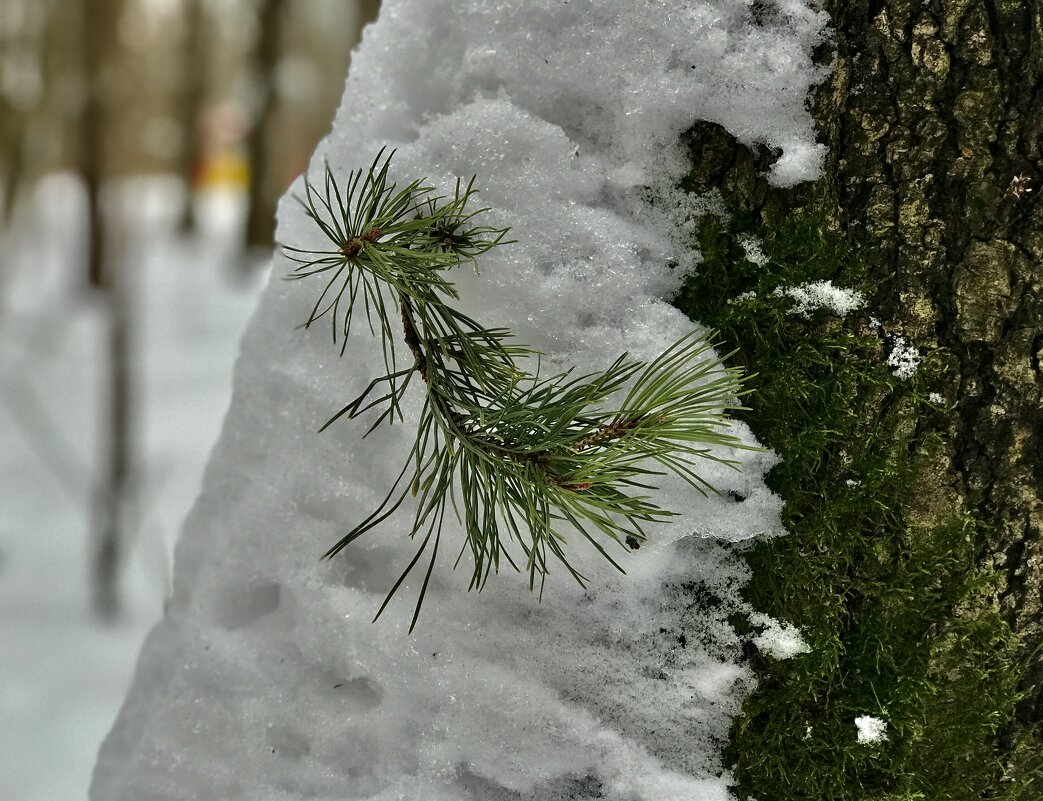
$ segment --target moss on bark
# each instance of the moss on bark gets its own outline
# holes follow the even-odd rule
[[[755,378],[749,421],[758,435],[785,459],[770,479],[785,499],[789,538],[756,546],[749,556],[756,572],[750,598],[766,611],[807,627],[817,650],[790,663],[757,662],[764,678],[738,729],[734,751],[740,788],[761,798],[928,798],[1037,797],[1043,704],[1043,420],[1039,411],[1043,394],[1043,202],[1043,3],[990,0],[829,0],[836,29],[835,71],[813,100],[821,138],[831,149],[825,175],[817,184],[783,192],[769,187],[762,174],[775,154],[744,148],[716,125],[700,124],[689,134],[695,165],[686,187],[695,192],[719,187],[731,211],[731,221],[705,220],[699,241],[705,260],[678,302],[694,317],[718,326]],[[792,317],[773,288],[823,278],[865,292],[879,326],[867,325],[868,315]],[[854,743],[853,714],[873,714],[872,701],[885,703],[892,737],[876,752]],[[925,357],[914,378],[902,382],[887,369],[887,360],[902,339]],[[761,236],[771,260],[761,268],[745,260],[737,236]]]
[[[937,471],[948,464],[956,413],[954,400],[931,393],[953,367],[942,351],[925,351],[917,374],[904,380],[887,363],[895,338],[870,322],[868,309],[840,317],[824,309],[805,317],[793,312],[793,302],[774,290],[825,278],[847,287],[865,287],[867,269],[840,234],[829,232],[815,204],[776,225],[763,247],[771,259],[763,266],[747,261],[741,242],[748,219],[739,211],[727,222],[705,218],[699,235],[704,261],[677,301],[692,316],[717,327],[735,359],[754,375],[746,419],[761,439],[784,458],[767,479],[786,501],[783,520],[790,536],[756,544],[746,553],[754,574],[747,596],[756,609],[801,626],[812,651],[783,663],[751,652],[761,685],[745,705],[730,752],[742,797],[793,799],[929,798],[933,799],[1028,798],[1031,766],[1027,749],[999,747],[999,737],[1014,720],[1026,667],[1018,638],[991,601],[998,576],[978,563],[978,543],[990,533]],[[857,743],[854,719],[871,714],[888,722],[888,741],[876,747]]]

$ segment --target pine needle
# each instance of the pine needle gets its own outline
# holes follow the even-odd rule
[[[740,408],[741,375],[708,355],[714,344],[705,336],[692,331],[647,364],[622,355],[605,371],[579,375],[567,372],[547,378],[520,365],[538,352],[513,342],[508,329],[487,327],[453,307],[459,296],[447,272],[505,243],[508,230],[479,225],[474,219],[486,209],[468,210],[476,180],[457,181],[453,195],[442,196],[420,179],[400,189],[388,179],[392,154],[381,151],[368,170],[351,171],[342,187],[327,163],[320,189],[307,180],[301,205],[332,246],[320,251],[286,247],[285,252],[297,264],[288,279],[322,276],[325,283],[303,327],[330,316],[333,341],[346,348],[354,314],[364,313],[371,333],[381,339],[386,374],[376,377],[321,427],[376,411],[371,429],[403,422],[401,401],[414,376],[425,389],[414,445],[382,504],[329,549],[328,558],[380,525],[412,497],[416,504],[410,535],[420,546],[377,611],[377,618],[428,550],[428,561],[410,627],[416,626],[438,552],[447,513],[451,513],[467,535],[456,561],[469,551],[473,570],[468,588],[481,590],[503,563],[527,573],[533,590],[557,562],[584,587],[587,579],[571,563],[567,533],[576,532],[621,573],[623,568],[609,549],[635,547],[646,538],[644,524],[668,521],[675,514],[658,506],[651,496],[657,476],[672,472],[703,494],[713,489],[695,470],[702,459],[724,461],[713,452],[716,447],[744,447],[738,439],[724,432],[724,411]],[[622,404],[609,405],[626,389]]]

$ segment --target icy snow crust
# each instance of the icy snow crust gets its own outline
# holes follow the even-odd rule
[[[340,360],[324,326],[298,331],[319,287],[274,278],[244,338],[232,405],[177,551],[174,593],[167,615],[146,641],[129,698],[100,755],[91,796],[96,801],[353,799],[431,801],[606,799],[610,801],[690,801],[728,798],[728,775],[718,751],[750,680],[727,616],[740,607],[737,590],[747,578],[742,562],[720,543],[778,532],[780,502],[761,482],[774,457],[759,451],[720,453],[741,463],[738,471],[707,462],[704,475],[723,495],[704,498],[676,484],[664,485],[663,504],[684,514],[633,554],[618,552],[630,575],[620,577],[590,547],[572,550],[592,586],[584,592],[558,570],[549,579],[541,605],[519,574],[501,574],[480,594],[466,592],[468,568],[451,571],[456,545],[445,548],[414,636],[405,633],[421,576],[410,580],[376,625],[371,616],[414,550],[406,535],[409,509],[329,563],[317,557],[378,502],[394,479],[413,436],[411,421],[361,441],[365,421],[338,424],[319,436],[315,429],[382,369],[377,343],[360,333]],[[339,175],[368,164],[383,144],[399,148],[393,166],[400,181],[422,175],[448,189],[457,176],[478,175],[487,223],[510,225],[515,243],[487,254],[480,273],[456,272],[467,312],[545,350],[544,368],[602,369],[624,350],[651,358],[694,325],[667,303],[690,258],[683,235],[700,209],[671,190],[686,168],[678,136],[697,119],[716,120],[742,139],[783,149],[772,178],[781,185],[816,177],[819,157],[803,102],[809,85],[823,76],[808,55],[824,34],[825,16],[794,0],[779,2],[753,19],[749,2],[618,2],[388,0],[355,57],[342,109],[312,168],[326,158]],[[324,246],[318,233],[289,198],[280,207],[279,240],[297,246]],[[285,276],[291,264],[278,256],[272,274]],[[461,543],[462,532],[450,528],[444,542]]]

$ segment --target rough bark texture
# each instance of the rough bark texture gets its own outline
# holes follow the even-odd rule
[[[783,191],[771,189],[761,175],[772,154],[739,146],[717,126],[705,125],[693,130],[694,184],[721,187],[729,201],[767,228],[814,198],[827,197],[827,218],[859,250],[869,266],[871,307],[890,337],[900,336],[940,358],[936,389],[958,407],[938,458],[922,476],[914,508],[905,509],[907,518],[929,526],[964,510],[988,524],[980,545],[980,565],[1000,574],[990,601],[1002,611],[1031,661],[1016,724],[1004,735],[1006,746],[1043,717],[1043,424],[1039,407],[1043,398],[1043,174],[1043,2],[1039,0],[827,0],[835,31],[835,68],[830,82],[817,93],[814,109],[822,140],[830,149],[824,177],[817,187]],[[754,13],[775,14],[773,3],[756,4]]]
[[[947,456],[923,482],[945,489],[922,494],[925,504],[965,505],[993,525],[991,537],[980,545],[982,563],[1003,572],[995,599],[1029,650],[1043,642],[1043,461],[1040,404],[1043,399],[1043,208],[1038,191],[1043,150],[1043,5],[1037,0],[957,0],[950,2],[837,2],[831,12],[838,30],[838,67],[818,111],[834,158],[829,173],[836,186],[839,224],[865,252],[878,288],[874,300],[893,328],[922,347],[943,349],[951,361],[949,396],[957,400],[959,413]],[[1026,720],[1043,716],[1043,658],[1037,656],[1028,684],[1031,694],[1021,710]]]

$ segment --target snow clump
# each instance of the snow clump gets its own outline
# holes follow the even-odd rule
[[[407,509],[327,563],[319,556],[381,501],[412,444],[422,394],[414,383],[404,405],[405,422],[360,439],[368,424],[341,422],[320,435],[317,428],[383,370],[380,343],[357,325],[341,360],[323,325],[299,331],[319,289],[311,283],[281,281],[293,265],[282,255],[243,341],[226,423],[179,543],[169,611],[147,639],[127,701],[98,758],[92,800],[295,801],[303,798],[448,801],[598,798],[608,801],[713,801],[729,798],[730,775],[719,750],[752,680],[729,620],[749,573],[740,558],[719,543],[781,532],[780,501],[762,481],[776,459],[764,451],[721,449],[703,467],[703,477],[721,493],[702,496],[679,480],[663,481],[657,501],[681,515],[632,553],[608,543],[629,574],[620,576],[596,551],[573,538],[569,552],[590,583],[586,591],[553,565],[541,601],[523,577],[506,570],[480,594],[466,592],[469,565],[452,570],[463,531],[449,519],[416,632],[406,633],[423,570],[406,581],[376,624],[372,616],[414,551]],[[782,149],[768,180],[781,186],[819,176],[821,156],[804,103],[809,86],[825,77],[810,56],[829,23],[817,3],[787,0],[754,15],[752,0],[464,0],[387,0],[356,54],[334,128],[312,159],[313,178],[326,160],[339,178],[368,165],[381,147],[395,148],[393,180],[426,177],[444,192],[476,173],[484,224],[510,227],[515,242],[484,255],[479,271],[454,270],[463,311],[542,350],[544,369],[604,369],[621,353],[652,359],[694,325],[667,302],[680,286],[689,249],[676,234],[694,208],[675,189],[689,166],[680,135],[699,119],[718,122],[743,141]],[[324,237],[290,196],[281,203],[277,239],[289,246],[324,249]],[[746,426],[733,421],[728,432],[755,446]]]
[[[738,242],[743,249],[746,260],[758,266],[762,266],[770,260],[763,251],[761,242],[759,238],[752,234],[744,234],[738,238]]]
[[[804,640],[799,629],[795,626],[781,622],[762,614],[758,613],[751,616],[751,621],[756,625],[764,627],[763,631],[752,639],[753,643],[762,653],[780,660],[791,658],[800,654],[810,652],[810,648]]]
[[[887,740],[888,736],[886,732],[887,724],[884,720],[874,716],[864,715],[855,718],[855,724],[857,728],[857,743],[865,745],[879,743]]]
[[[891,351],[887,358],[887,363],[894,375],[903,380],[911,378],[916,372],[922,359],[921,353],[902,336],[898,336],[893,340]]]
[[[813,312],[823,308],[839,316],[844,316],[864,306],[865,298],[861,292],[851,289],[837,288],[829,281],[808,282],[794,287],[779,287],[774,290],[773,295],[777,297],[788,297],[795,302],[793,312],[809,319]]]

